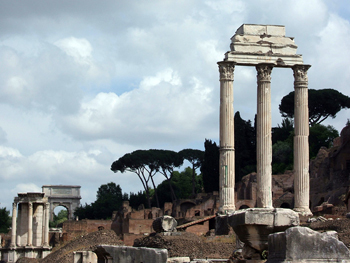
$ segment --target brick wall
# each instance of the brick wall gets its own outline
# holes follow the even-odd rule
[[[111,229],[112,221],[110,220],[92,220],[84,219],[82,220],[77,221],[71,220],[65,221],[63,224],[62,230],[64,237],[65,235],[64,241],[70,240],[79,235],[83,235],[89,233],[91,233],[97,231],[101,228],[110,230]]]
[[[153,232],[152,223],[153,223],[153,219],[129,219],[129,231],[128,233],[138,234],[145,233],[149,233]]]
[[[198,224],[190,226],[186,228],[186,232],[194,233],[194,234],[198,235],[202,235],[206,234],[209,230],[209,221],[206,221],[202,223],[204,224]]]

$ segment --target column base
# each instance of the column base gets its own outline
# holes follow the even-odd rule
[[[219,208],[219,212],[217,212],[221,215],[225,215],[233,213],[235,210],[236,212],[235,206],[233,205],[229,206],[224,206]]]
[[[9,248],[11,249],[15,249],[17,246],[14,244],[10,244]]]
[[[300,215],[303,216],[311,216],[313,215],[310,209],[308,208],[310,207],[297,207],[292,210],[296,212]]]

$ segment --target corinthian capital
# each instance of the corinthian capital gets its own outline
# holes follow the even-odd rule
[[[232,80],[233,82],[234,76],[234,71],[235,67],[233,63],[218,62],[220,63],[218,63],[220,75],[220,80]]]
[[[308,81],[307,73],[308,69],[312,66],[308,65],[296,65],[292,67],[293,71],[294,79],[299,82],[299,81],[306,82]]]
[[[12,203],[12,208],[15,209],[17,208],[17,203],[15,202]]]
[[[269,64],[261,64],[256,66],[257,73],[257,77],[258,81],[271,81],[271,74],[273,66]]]

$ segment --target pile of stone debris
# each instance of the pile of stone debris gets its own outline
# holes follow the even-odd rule
[[[346,218],[342,218],[342,219],[329,220],[323,221],[318,221],[310,223],[309,227],[314,230],[319,231],[326,231],[333,230],[337,232],[339,240],[343,242],[349,249],[350,247],[350,220]]]
[[[175,232],[170,235],[168,235],[161,233],[154,233],[149,236],[138,239],[135,240],[134,245],[136,247],[164,248],[168,250],[168,257],[182,257],[186,256],[192,259],[201,259],[205,258],[218,259],[228,259],[232,253],[235,246],[234,241],[232,236],[232,242],[227,242],[227,240],[219,242],[207,242],[204,237],[200,237],[192,233],[184,232]]]
[[[70,242],[65,245],[61,246],[56,249],[46,257],[43,259],[35,259],[21,258],[16,262],[23,263],[62,263],[73,262],[73,251],[92,251],[96,249],[100,244],[121,246],[124,245],[120,238],[116,234],[113,230],[102,230],[101,231],[97,231],[77,238]]]

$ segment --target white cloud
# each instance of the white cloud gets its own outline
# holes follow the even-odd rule
[[[70,116],[63,119],[63,124],[67,132],[71,133],[78,138],[85,139],[109,138],[121,143],[126,143],[134,145],[144,141],[147,145],[151,145],[160,139],[166,141],[170,136],[176,145],[179,139],[191,140],[202,133],[204,122],[215,110],[212,106],[212,89],[206,86],[198,79],[194,77],[185,86],[182,82],[177,73],[170,69],[167,69],[158,73],[154,76],[148,76],[143,79],[140,84],[140,88],[124,93],[119,96],[113,93],[99,93],[95,98],[82,104],[79,114]],[[199,139],[204,141],[204,137]]]
[[[56,45],[62,49],[69,55],[76,59],[78,63],[79,62],[85,63],[84,59],[86,59],[91,58],[92,48],[92,47],[89,41],[85,39],[84,38],[80,39],[73,37],[69,37],[71,38],[67,38],[56,41],[55,44]]]
[[[11,191],[16,197],[17,193],[37,192],[42,192],[42,188],[32,183],[27,183],[29,184],[19,184],[13,189]]]

